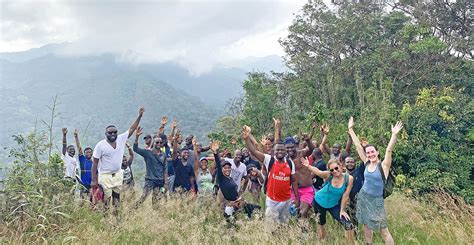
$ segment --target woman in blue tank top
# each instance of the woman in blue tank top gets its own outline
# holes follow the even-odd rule
[[[378,152],[375,146],[371,145],[366,145],[364,149],[353,129],[354,123],[353,118],[351,117],[348,124],[349,133],[357,149],[358,154],[361,160],[366,163],[366,167],[364,173],[365,180],[361,190],[357,196],[357,207],[356,216],[360,223],[362,223],[366,241],[366,244],[372,244],[373,230],[380,230],[382,237],[386,244],[394,244],[394,241],[387,227],[387,217],[384,206],[383,192],[384,188],[384,183],[380,169],[381,167],[386,178],[387,178],[392,164],[392,151],[397,139],[397,135],[403,127],[402,122],[397,122],[395,126],[392,125],[391,133],[391,138],[386,150],[384,160],[380,161]]]
[[[353,177],[342,172],[342,166],[338,159],[331,159],[328,164],[329,171],[322,171],[317,168],[310,165],[307,159],[302,159],[301,161],[305,167],[309,169],[313,174],[319,176],[320,178],[327,179],[323,186],[315,195],[313,204],[315,213],[319,213],[319,220],[318,224],[320,236],[321,239],[325,239],[326,235],[326,231],[325,227],[326,221],[326,212],[329,211],[333,219],[344,225],[346,236],[350,244],[354,244],[354,239],[353,226],[348,215],[345,210],[353,183]]]

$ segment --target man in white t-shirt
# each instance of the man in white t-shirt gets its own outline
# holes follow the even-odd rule
[[[93,194],[97,189],[97,184],[101,185],[104,193],[104,199],[107,206],[110,201],[111,196],[112,197],[114,206],[118,205],[120,198],[120,193],[123,181],[123,172],[121,168],[125,145],[127,140],[134,132],[137,128],[145,109],[141,107],[137,118],[127,131],[117,136],[118,130],[114,125],[107,126],[105,132],[106,138],[97,143],[93,152],[92,181]]]
[[[224,160],[230,162],[231,164],[231,170],[232,168],[231,176],[234,181],[237,185],[238,187],[239,195],[240,195],[244,192],[246,188],[248,183],[248,179],[246,166],[242,163],[242,153],[240,150],[236,150],[234,154],[234,158],[224,158]],[[241,189],[241,185],[242,179],[244,179],[244,183]]]
[[[65,176],[64,174],[65,179],[66,179],[72,183],[75,183],[76,172],[77,166],[77,161],[74,156],[75,156],[75,147],[72,145],[67,145],[67,139],[66,141],[67,132],[67,128],[62,128],[63,138],[62,145],[63,143],[62,152],[62,159],[64,163],[65,169]]]

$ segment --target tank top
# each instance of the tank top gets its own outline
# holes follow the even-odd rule
[[[321,206],[327,209],[334,207],[339,204],[340,201],[347,187],[348,182],[348,178],[347,174],[344,174],[344,180],[343,185],[339,188],[334,187],[332,184],[333,177],[331,176],[320,190],[316,192],[314,200]]]
[[[197,177],[197,181],[198,189],[200,193],[204,193],[208,194],[213,192],[214,185],[212,182],[212,176],[208,169],[206,172],[203,172],[202,169],[199,169],[198,176],[195,177]]]
[[[123,184],[132,184],[133,182],[133,176],[131,168],[129,166],[125,169],[123,169]]]
[[[382,196],[383,194],[384,185],[382,177],[381,172],[379,169],[379,162],[376,166],[375,170],[373,172],[369,172],[368,169],[368,164],[365,168],[364,173],[364,183],[362,187],[362,191],[363,191],[371,196],[376,197]]]

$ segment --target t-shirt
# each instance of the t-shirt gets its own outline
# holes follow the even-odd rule
[[[93,157],[99,159],[98,172],[101,173],[114,173],[118,172],[121,168],[124,151],[125,144],[128,138],[129,130],[117,136],[116,143],[116,148],[114,148],[108,143],[106,139],[102,140],[96,144],[93,153]]]
[[[291,197],[291,175],[295,173],[295,167],[293,162],[291,162],[292,166],[291,169],[287,162],[280,162],[275,158],[275,162],[273,163],[272,168],[268,174],[267,187],[267,197],[274,201],[281,202],[288,201]],[[265,158],[264,160],[264,164],[267,169],[272,158],[272,155],[264,154]]]
[[[74,157],[71,157],[66,151],[66,154],[61,156],[64,163],[65,169],[65,177],[75,178],[76,175],[77,161]]]
[[[174,188],[181,187],[188,191],[191,190],[192,186],[190,182],[190,178],[195,176],[194,175],[194,170],[192,166],[193,165],[186,164],[188,165],[183,165],[181,159],[177,159],[173,161],[173,165],[175,173]]]
[[[353,184],[352,188],[350,192],[350,198],[354,200],[357,194],[361,189],[364,183],[364,175],[365,165],[363,162],[353,170],[350,174],[352,177],[353,175]]]
[[[123,184],[129,185],[133,185],[134,183],[133,175],[132,170],[130,166],[126,166],[128,167],[124,169],[123,176]]]
[[[325,180],[318,176],[315,176],[313,179],[313,185],[316,190],[317,190],[321,189],[324,182],[324,181]],[[327,165],[322,159],[317,162],[313,163],[313,166],[317,168],[322,171],[327,171]]]
[[[93,162],[92,159],[88,159],[83,155],[79,155],[80,169],[80,175],[82,184],[83,184],[87,187],[89,187],[91,185],[92,173],[92,166]]]
[[[246,176],[247,176],[247,169],[245,165],[245,164],[242,163],[237,167],[234,162],[234,159],[228,158],[224,158],[225,160],[231,163],[231,167],[232,171],[231,172],[231,176],[234,182],[236,183],[238,192],[240,190],[240,186],[242,178]]]

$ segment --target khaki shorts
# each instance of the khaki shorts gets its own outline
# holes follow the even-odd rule
[[[120,194],[122,188],[123,180],[123,170],[119,170],[118,172],[114,173],[99,173],[98,178],[98,184],[102,186],[104,194],[104,198],[109,198],[112,196],[112,192],[114,192],[118,194]]]

